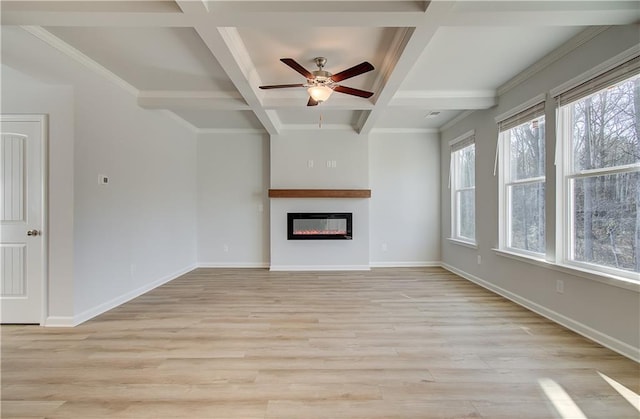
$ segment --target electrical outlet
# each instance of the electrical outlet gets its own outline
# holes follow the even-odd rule
[[[108,185],[109,181],[109,177],[107,175],[101,174],[97,176],[99,176],[99,184],[104,185]]]
[[[386,243],[382,243],[381,248],[382,251],[385,252],[388,250],[388,247]]]
[[[477,263],[479,266],[482,262],[482,258],[481,255],[477,255]]]
[[[562,280],[557,280],[556,283],[556,292],[562,294],[564,293],[564,281]]]
[[[228,252],[229,250],[229,248],[228,244],[224,244],[223,247],[224,252]]]
[[[314,166],[314,160],[308,160],[307,163],[307,167],[309,168],[313,168]]]

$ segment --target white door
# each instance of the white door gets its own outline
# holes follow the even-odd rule
[[[2,115],[0,121],[1,144],[0,149],[0,276],[0,323],[42,323],[44,310],[44,275],[45,239],[43,235],[45,230],[44,219],[44,149],[46,121],[45,116],[31,115],[18,116]]]

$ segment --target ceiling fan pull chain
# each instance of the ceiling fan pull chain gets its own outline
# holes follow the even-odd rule
[[[319,128],[322,128],[322,114],[320,114],[319,117]]]

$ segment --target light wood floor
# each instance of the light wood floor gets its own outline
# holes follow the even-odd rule
[[[102,316],[72,329],[25,326],[2,326],[2,418],[258,418],[296,419],[335,418],[639,418],[640,412],[613,387],[620,385],[636,393],[640,392],[640,365],[437,267],[420,269],[378,269],[364,273],[276,273],[265,270],[198,269]]]

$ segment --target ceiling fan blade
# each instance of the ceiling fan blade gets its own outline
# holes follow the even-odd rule
[[[319,102],[314,99],[311,97],[309,97],[309,102],[308,100],[307,106],[317,106]]]
[[[362,90],[343,86],[339,85],[333,86],[333,90],[338,92],[356,96],[367,98],[371,97],[374,93],[372,92]]]
[[[346,79],[374,70],[373,65],[366,61],[357,65],[338,73],[331,76],[331,80],[335,82],[339,82]]]
[[[303,84],[283,84],[279,85],[271,85],[259,86],[260,89],[274,89],[287,88],[298,87],[302,87],[305,85]]]
[[[289,58],[281,58],[280,61],[287,65],[308,79],[314,79],[314,75],[294,60],[295,59]]]

